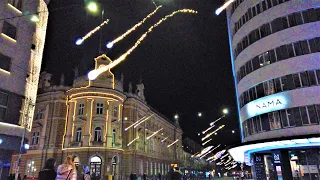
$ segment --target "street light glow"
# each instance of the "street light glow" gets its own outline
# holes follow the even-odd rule
[[[198,114],[198,117],[202,117],[202,113],[200,111]]]
[[[179,117],[179,115],[177,113],[175,116],[174,114],[174,119],[176,119],[176,121]]]
[[[89,2],[87,6],[87,8],[89,11],[94,13],[98,11],[98,6],[96,2]]]
[[[225,113],[225,115],[229,113],[229,110],[226,108],[225,107],[222,111],[224,115]]]
[[[114,43],[112,42],[108,42],[106,45],[107,48],[110,49],[113,47]]]
[[[30,19],[32,22],[39,22],[39,18],[38,15],[34,14],[36,15],[32,15]]]
[[[234,129],[233,131],[232,129],[232,133],[235,133]]]

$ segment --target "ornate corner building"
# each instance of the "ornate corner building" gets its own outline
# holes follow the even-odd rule
[[[85,77],[78,77],[74,79],[73,87],[67,87],[63,85],[64,79],[62,76],[60,86],[51,86],[49,82],[52,76],[44,71],[41,75],[34,119],[31,132],[29,136],[30,150],[22,156],[20,174],[25,174],[30,177],[37,176],[38,172],[44,165],[45,160],[52,157],[56,159],[58,164],[63,162],[65,157],[69,155],[75,156],[75,161],[78,167],[78,175],[80,176],[82,172],[82,166],[89,166],[92,172],[106,180],[106,175],[112,175],[118,178],[120,176],[129,176],[131,173],[151,175],[166,174],[171,164],[181,164],[184,154],[182,148],[182,131],[177,123],[173,123],[148,105],[146,102],[144,94],[144,85],[141,83],[136,86],[135,92],[132,92],[132,86],[130,82],[128,92],[124,92],[123,87],[123,75],[120,80],[115,79],[113,74],[109,71],[101,75],[95,81],[90,81]],[[96,67],[101,65],[110,63],[111,61],[107,56],[103,55],[95,59]],[[12,161],[14,162],[18,155],[14,155]]]
[[[319,96],[320,88],[320,0],[235,0],[227,11],[231,58],[237,95],[239,115],[239,121],[241,129],[243,144],[228,150],[235,160],[252,165],[255,179],[307,179],[320,179],[320,155],[319,150],[320,136],[320,100]]]
[[[46,33],[48,16],[47,1],[41,0],[2,0],[0,3],[0,79],[0,166],[0,179],[5,179],[10,169],[11,155],[14,153],[19,153],[21,140],[25,130],[30,133],[34,111],[34,104],[36,100],[38,83]],[[37,18],[38,22],[33,22],[29,20],[34,16]],[[23,141],[27,144],[27,138]],[[21,153],[25,153],[24,149],[22,149]]]

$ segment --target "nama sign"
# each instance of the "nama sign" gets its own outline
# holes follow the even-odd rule
[[[286,99],[284,96],[274,95],[276,96],[272,95],[270,96],[264,97],[257,100],[251,102],[247,104],[247,112],[249,117],[248,118],[262,114],[274,111],[280,110],[285,108],[287,103]]]

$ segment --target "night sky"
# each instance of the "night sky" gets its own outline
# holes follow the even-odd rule
[[[234,86],[231,67],[227,29],[227,20],[224,12],[219,17],[214,14],[215,9],[223,4],[223,0],[154,0],[164,6],[157,14],[135,32],[117,44],[110,50],[105,48],[105,44],[123,33],[141,20],[155,8],[151,0],[104,0],[105,18],[110,18],[110,23],[102,28],[102,51],[112,59],[117,58],[134,44],[137,39],[153,24],[166,15],[177,9],[188,8],[196,10],[200,13],[196,15],[186,14],[178,14],[155,29],[146,39],[126,60],[112,70],[119,79],[122,72],[125,77],[125,91],[129,83],[138,84],[141,78],[145,86],[145,95],[147,99],[147,103],[172,120],[174,114],[178,113],[180,124],[186,136],[200,142],[197,133],[209,127],[209,123],[218,118],[222,115],[221,110],[229,107],[230,113],[227,117],[220,121],[218,125],[226,124],[225,128],[214,137],[212,145],[222,144],[228,145],[240,142],[240,138]],[[82,36],[100,24],[101,16],[93,16],[86,13],[83,7],[83,0],[51,0],[49,7],[50,12],[42,70],[53,74],[53,82],[58,83],[61,74],[66,75],[66,84],[71,85],[73,78],[73,68],[78,67],[81,75],[85,74],[93,68],[94,62],[93,58],[98,57],[100,32],[95,34],[81,46],[74,45],[75,39]],[[197,117],[197,112],[202,112],[203,117]],[[232,134],[233,129],[236,133]]]

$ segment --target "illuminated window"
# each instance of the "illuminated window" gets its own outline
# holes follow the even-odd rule
[[[7,108],[8,98],[9,95],[3,92],[0,92],[0,122],[4,122]]]
[[[102,142],[101,141],[102,130],[101,127],[96,127],[94,133],[95,131],[94,136],[94,141],[98,142]]]
[[[76,133],[76,138],[75,136],[76,140],[75,138],[76,142],[81,142],[82,136],[82,129],[81,128],[77,128]]]
[[[9,72],[10,71],[11,63],[11,58],[0,53],[0,69],[1,69],[5,70]]]
[[[43,115],[43,110],[42,109],[38,109],[36,115],[36,120],[44,118],[42,117]]]
[[[119,108],[119,106],[115,105],[113,109],[113,116],[116,118],[118,118]]]
[[[112,140],[112,145],[114,148],[116,141],[116,129],[113,129]]]
[[[78,115],[83,115],[84,113],[84,105],[82,102],[80,105],[79,103]]]
[[[16,34],[17,28],[13,25],[5,21],[4,20],[2,31],[2,33],[8,36],[13,39],[16,39]]]
[[[22,9],[22,0],[8,0],[8,3],[15,7],[16,8],[20,10]]]
[[[104,104],[102,103],[97,103],[96,106],[97,104],[96,109],[96,114],[103,114],[103,110]]]
[[[39,136],[40,132],[32,132],[32,138],[31,145],[37,145],[39,142]]]

